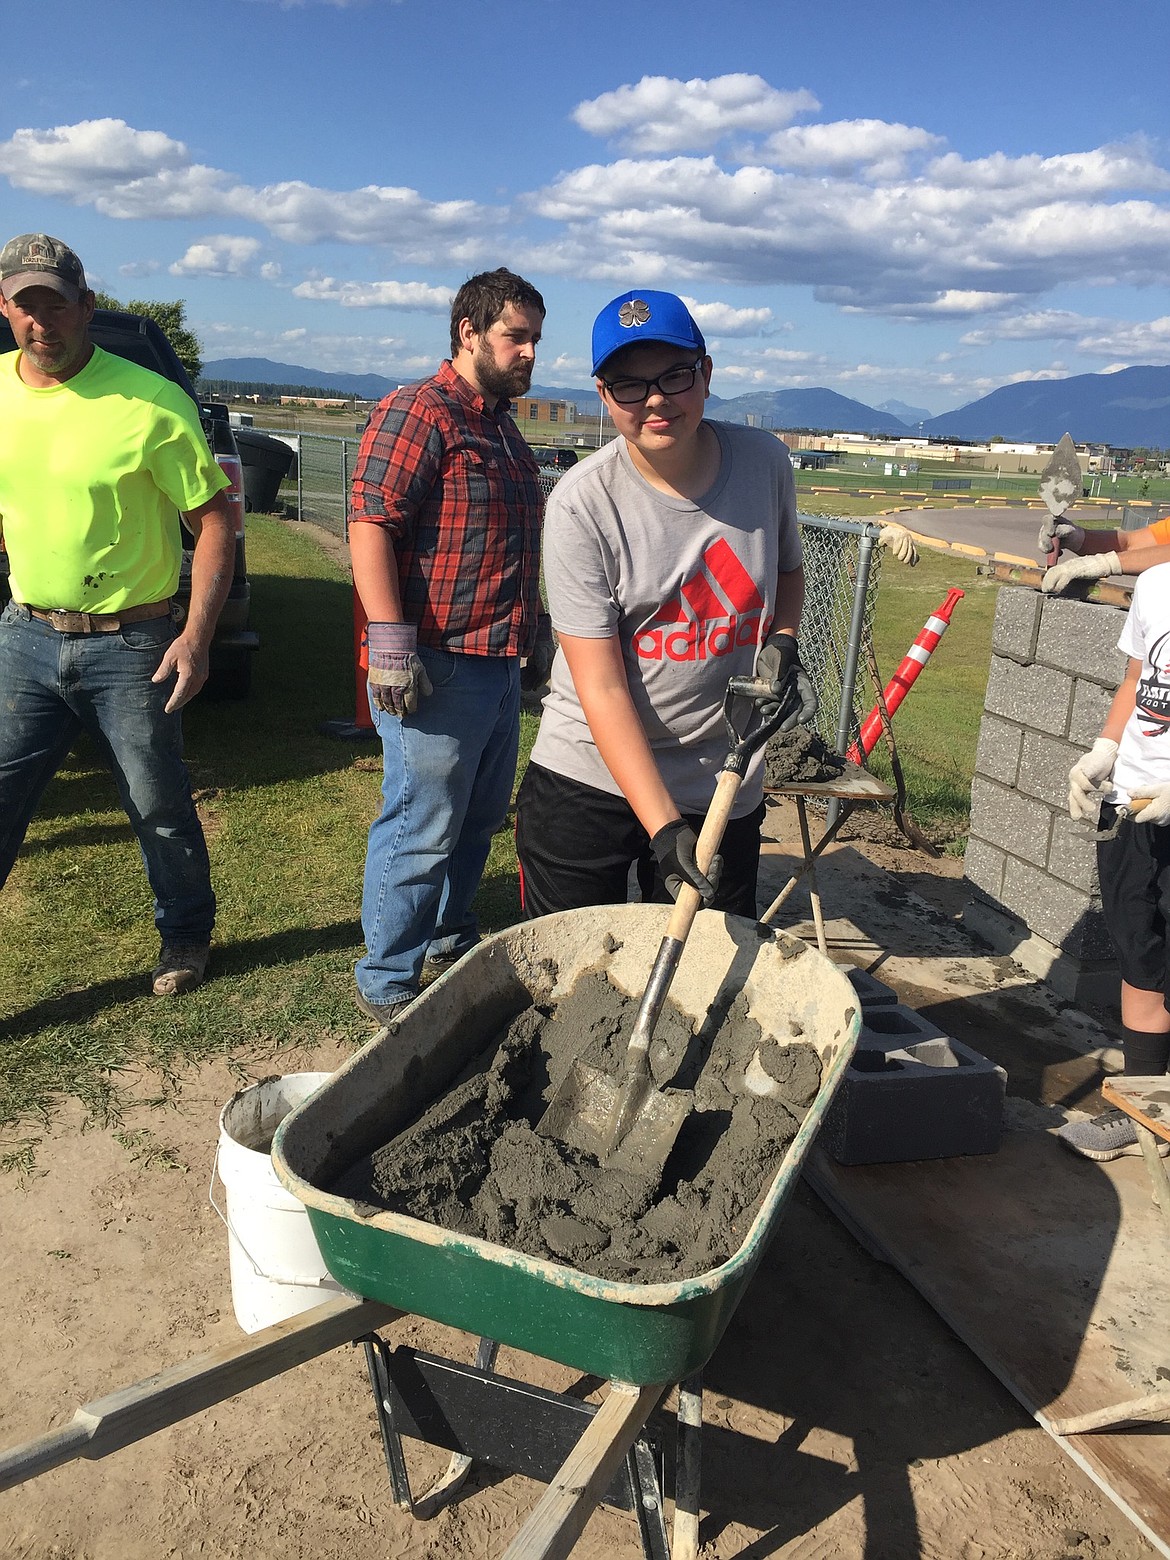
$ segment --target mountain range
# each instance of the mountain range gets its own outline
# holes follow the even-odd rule
[[[1067,430],[1077,442],[1104,443],[1119,447],[1170,448],[1170,366],[1138,366],[1106,374],[1087,374],[1056,380],[1035,380],[1004,386],[979,399],[933,418],[926,409],[891,400],[875,408],[825,388],[750,392],[727,400],[713,395],[707,405],[724,420],[742,422],[751,419],[768,428],[899,435],[911,432],[975,442],[998,438],[1011,442],[1053,443]],[[396,389],[401,381],[379,375],[329,372],[258,358],[230,358],[204,363],[204,380],[256,385],[319,387],[320,391],[376,400]],[[582,413],[597,413],[598,399],[594,388],[533,385],[529,394],[540,399],[571,400]]]

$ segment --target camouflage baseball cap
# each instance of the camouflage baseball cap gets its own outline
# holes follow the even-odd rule
[[[26,233],[10,239],[0,253],[0,290],[6,300],[11,300],[23,289],[36,286],[51,288],[72,303],[88,290],[81,261],[75,253],[60,240],[43,233]]]

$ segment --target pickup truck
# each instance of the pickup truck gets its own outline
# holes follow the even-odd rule
[[[185,369],[166,336],[155,321],[121,311],[97,309],[90,327],[90,338],[102,348],[152,370],[180,386],[196,405],[213,454],[233,482],[226,495],[237,526],[232,584],[210,648],[210,674],[204,690],[209,697],[245,698],[251,689],[252,657],[259,646],[259,636],[249,627],[250,589],[246,566],[242,472],[239,453],[225,404],[200,402]],[[180,615],[189,600],[192,539],[184,526],[183,568],[175,598]],[[0,605],[8,599],[8,559],[0,545]],[[15,351],[15,342],[6,320],[0,317],[0,353]]]

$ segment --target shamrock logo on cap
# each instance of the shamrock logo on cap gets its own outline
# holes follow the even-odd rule
[[[647,303],[641,299],[635,299],[623,303],[618,312],[619,323],[624,327],[629,328],[644,325],[649,321],[651,312]]]

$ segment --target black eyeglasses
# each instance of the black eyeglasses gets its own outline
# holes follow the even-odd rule
[[[693,388],[704,358],[700,357],[693,365],[673,368],[654,379],[624,378],[601,381],[615,402],[620,405],[632,405],[645,401],[655,388],[666,396],[683,394]]]

